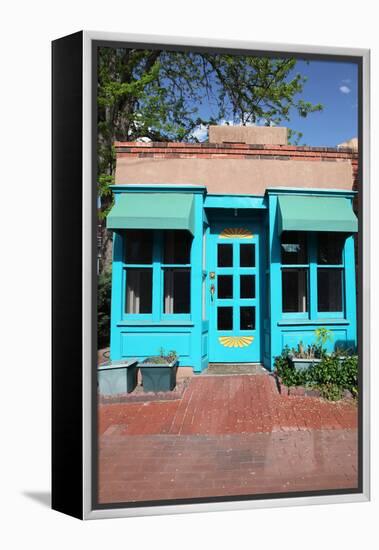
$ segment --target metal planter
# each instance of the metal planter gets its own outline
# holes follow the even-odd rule
[[[296,370],[304,370],[308,368],[314,364],[319,363],[323,360],[318,358],[301,359],[303,358],[289,357],[290,361],[293,366]]]
[[[128,360],[115,361],[107,363],[98,367],[98,388],[101,396],[110,396],[132,392],[136,387],[137,383],[138,363],[136,359]]]
[[[138,364],[141,371],[143,388],[144,392],[159,392],[172,391],[176,385],[176,377],[178,362],[176,359],[175,361],[169,364],[142,363]]]

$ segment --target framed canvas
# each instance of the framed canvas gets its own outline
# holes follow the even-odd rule
[[[360,501],[369,500],[369,50],[81,32],[53,41],[53,295],[52,508],[82,519]]]

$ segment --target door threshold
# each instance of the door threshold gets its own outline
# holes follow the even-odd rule
[[[238,375],[250,375],[265,374],[269,374],[269,371],[263,367],[262,363],[209,363],[208,368],[203,371],[201,375],[219,375],[223,376]]]

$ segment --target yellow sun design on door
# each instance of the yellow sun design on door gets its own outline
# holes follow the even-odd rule
[[[253,336],[246,337],[242,336],[229,336],[227,337],[219,337],[219,341],[224,347],[235,348],[240,348],[249,346],[252,342],[253,342],[254,338]]]
[[[233,228],[226,228],[220,233],[219,237],[222,238],[233,238],[250,239],[254,236],[253,235],[251,231],[245,228],[240,227],[237,227]]]

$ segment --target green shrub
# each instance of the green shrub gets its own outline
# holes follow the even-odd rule
[[[280,356],[276,357],[274,365],[276,374],[279,376],[284,384],[289,387],[294,386],[304,386],[313,387],[319,389],[322,396],[330,400],[337,400],[341,398],[344,390],[349,390],[355,398],[358,393],[358,360],[357,356],[341,356],[337,354],[323,354],[321,362],[314,363],[306,369],[301,370],[297,370],[290,361],[291,351],[287,346]]]
[[[342,390],[347,389],[355,396],[357,395],[358,377],[358,360],[357,356],[351,356],[341,357],[337,355],[331,355],[329,356],[325,356],[321,362],[317,364],[314,364],[309,368],[311,381],[318,386],[337,386]]]
[[[98,305],[98,334],[97,332],[98,349],[110,346],[110,319],[111,297],[111,272],[105,272],[99,276],[98,281],[97,303]]]
[[[323,385],[317,388],[321,391],[320,392],[322,397],[331,401],[337,401],[341,399],[342,397],[343,392],[342,388],[335,384],[326,384],[328,385]]]
[[[291,350],[287,347],[285,347],[281,355],[275,358],[274,367],[275,371],[285,385],[289,387],[294,386],[302,386],[307,384],[308,369],[299,370],[295,369],[290,361],[291,354]]]

